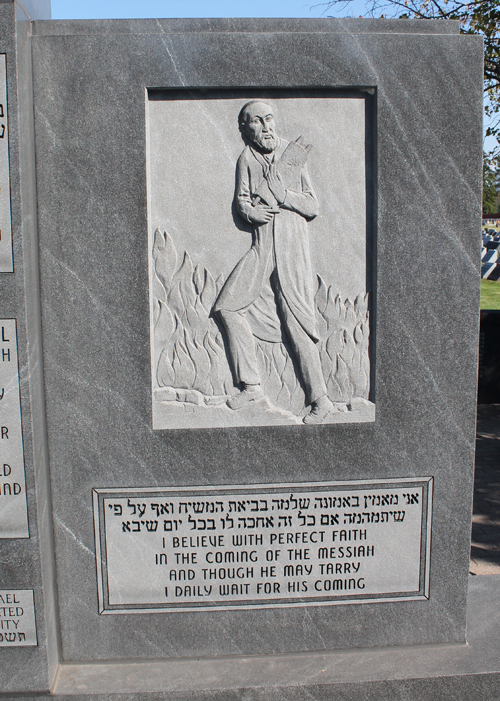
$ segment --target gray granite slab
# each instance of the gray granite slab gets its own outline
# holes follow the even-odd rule
[[[102,36],[96,23],[66,23],[57,37],[54,23],[33,38],[35,115],[44,366],[63,659],[77,661],[242,655],[464,641],[474,442],[479,290],[479,244],[476,237],[481,213],[482,46],[477,37],[435,33],[303,32],[265,31],[196,31],[200,25],[183,21],[173,33],[167,24],[147,22],[108,24]],[[238,88],[375,87],[376,96],[376,245],[374,249],[373,381],[377,411],[375,424],[312,426],[298,432],[294,426],[157,431],[152,431],[149,340],[145,102],[146,88]],[[98,616],[91,493],[94,488],[283,483],[434,476],[435,481],[429,601],[257,611]],[[456,265],[449,268],[450,249]]]
[[[0,0],[0,4],[15,4],[19,10],[27,15],[30,20],[51,20],[51,0],[22,0],[22,3],[17,0]]]
[[[142,19],[120,20],[60,20],[48,21],[41,17],[44,21],[34,23],[34,32],[38,35],[52,35],[57,36],[68,35],[107,34],[125,33],[129,34],[158,33],[224,32],[229,33],[274,33],[278,32],[295,33],[345,33],[349,34],[374,33],[404,34],[408,33],[425,34],[459,34],[459,22],[454,20],[444,21],[398,20],[391,19],[315,18],[303,19],[281,18],[210,18],[188,19]]]
[[[7,56],[7,83],[9,106],[9,151],[13,240],[14,248],[14,272],[0,275],[1,318],[16,319],[17,330],[21,411],[24,455],[17,456],[25,464],[29,538],[0,540],[0,585],[3,590],[33,591],[37,646],[33,645],[33,633],[28,647],[23,644],[29,639],[16,641],[22,644],[11,649],[2,648],[2,661],[0,665],[0,689],[6,694],[21,691],[48,691],[54,675],[57,663],[57,647],[54,588],[51,579],[53,567],[50,515],[44,422],[41,368],[41,332],[39,308],[34,169],[34,138],[31,75],[30,20],[16,3],[0,4],[0,52]]]

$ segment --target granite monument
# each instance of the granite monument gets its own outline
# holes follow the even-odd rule
[[[478,348],[479,246],[475,234],[481,214],[482,43],[478,37],[460,34],[457,22],[369,20],[191,20],[51,21],[49,2],[0,3],[0,207],[1,237],[0,540],[0,698],[151,699],[365,699],[499,697],[498,579],[468,577]]]

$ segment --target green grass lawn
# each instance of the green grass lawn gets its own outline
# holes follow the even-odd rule
[[[481,281],[481,297],[480,308],[487,310],[500,310],[500,281],[491,281],[487,279]],[[500,228],[499,224],[495,226],[488,225],[484,225],[483,228],[490,229],[494,229],[498,232]]]
[[[480,308],[487,310],[500,310],[500,281],[492,281],[485,279],[481,281],[481,297]]]

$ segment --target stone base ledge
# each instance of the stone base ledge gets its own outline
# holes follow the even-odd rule
[[[186,659],[148,662],[134,661],[112,663],[64,664],[60,666],[53,693],[47,697],[59,701],[71,697],[76,701],[108,700],[113,701],[186,701],[190,700],[237,701],[393,701],[456,700],[498,701],[500,697],[500,575],[470,577],[468,607],[467,644],[379,648],[322,653],[206,659]],[[33,699],[36,695],[20,696],[16,699]]]

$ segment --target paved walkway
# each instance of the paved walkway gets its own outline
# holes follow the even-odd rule
[[[473,516],[472,528],[470,573],[478,575],[487,574],[500,574],[500,404],[478,405],[478,411]]]

